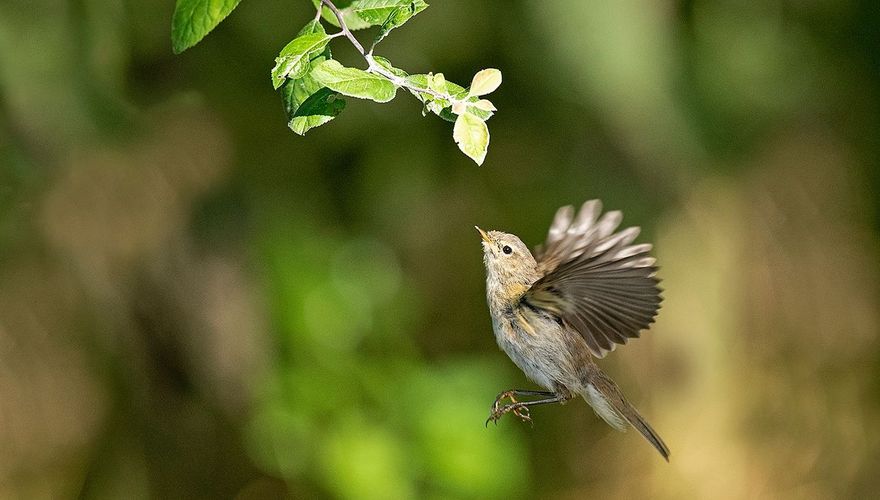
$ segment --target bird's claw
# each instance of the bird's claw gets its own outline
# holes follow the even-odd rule
[[[512,403],[516,403],[513,389],[499,393],[496,397],[491,409],[490,414],[485,423],[486,428],[490,421],[497,425],[497,421],[509,410],[502,411],[502,401],[506,399],[510,399]]]

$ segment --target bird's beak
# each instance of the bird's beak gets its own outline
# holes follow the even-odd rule
[[[483,230],[477,226],[475,226],[476,230],[480,233],[482,240],[487,243],[491,243],[492,241],[488,234]]]

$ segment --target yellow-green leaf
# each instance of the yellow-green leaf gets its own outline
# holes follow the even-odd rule
[[[462,113],[457,118],[454,126],[453,137],[459,148],[463,152],[477,163],[481,166],[485,158],[490,138],[488,128],[484,122],[472,114],[468,113]]]
[[[469,95],[474,96],[479,96],[491,93],[499,87],[502,82],[502,75],[500,71],[496,69],[491,68],[482,70],[475,75],[472,81],[469,91]]]

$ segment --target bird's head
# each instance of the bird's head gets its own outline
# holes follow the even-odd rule
[[[476,227],[481,236],[484,255],[484,262],[487,272],[487,282],[490,293],[497,291],[502,292],[506,295],[514,291],[511,287],[517,288],[523,286],[528,287],[538,279],[537,264],[532,254],[523,242],[515,235],[498,231],[485,231]],[[493,286],[501,287],[505,290],[492,290]]]

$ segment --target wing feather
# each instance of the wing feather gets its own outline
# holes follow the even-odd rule
[[[580,333],[595,356],[602,357],[617,346],[637,337],[653,323],[662,299],[656,272],[655,260],[649,253],[653,247],[647,243],[633,244],[640,231],[638,227],[630,227],[614,233],[623,219],[620,211],[610,211],[601,216],[601,203],[597,200],[590,200],[582,205],[581,209],[576,215],[572,206],[562,207],[557,211],[544,244],[535,250],[538,269],[542,276],[522,297],[530,306],[542,308],[558,317]]]

